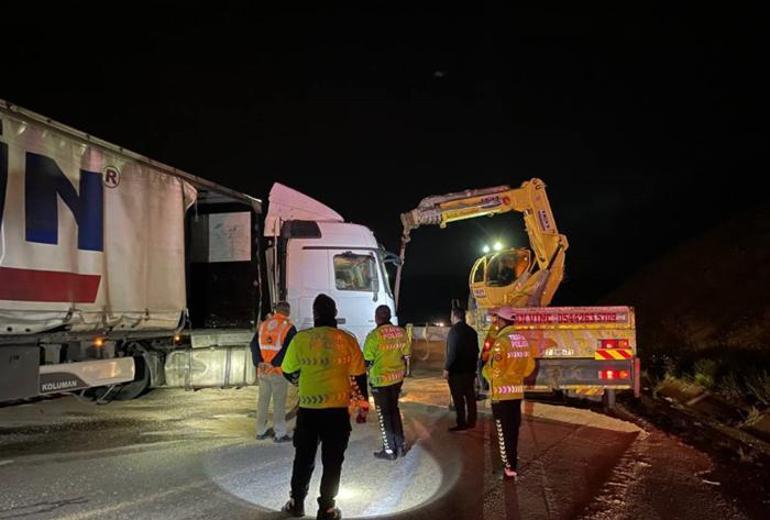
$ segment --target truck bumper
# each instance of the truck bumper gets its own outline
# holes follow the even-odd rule
[[[619,360],[599,360],[584,358],[541,358],[536,360],[536,369],[525,381],[525,389],[529,391],[548,391],[564,389],[570,389],[574,390],[591,388],[598,389],[604,389],[633,390],[638,396],[640,367],[638,358]],[[601,378],[601,371],[612,371],[613,379]],[[628,376],[621,378],[620,374]]]

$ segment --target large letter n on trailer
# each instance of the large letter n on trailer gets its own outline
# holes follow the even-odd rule
[[[26,153],[25,193],[26,241],[47,244],[58,244],[58,219],[57,200],[59,196],[74,215],[78,228],[78,248],[82,250],[103,251],[103,192],[102,177],[100,173],[80,170],[79,194],[72,184],[51,158],[33,153]]]

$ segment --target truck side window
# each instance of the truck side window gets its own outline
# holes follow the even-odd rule
[[[359,255],[350,252],[333,256],[335,279],[335,285],[338,290],[362,291],[373,292],[375,287],[376,275],[374,259],[371,255]]]

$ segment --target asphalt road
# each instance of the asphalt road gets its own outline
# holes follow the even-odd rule
[[[526,403],[520,443],[521,480],[516,483],[501,482],[493,470],[499,469],[491,420],[484,408],[477,430],[456,435],[446,431],[454,422],[446,407],[445,382],[425,376],[407,380],[402,408],[407,436],[412,447],[406,457],[394,462],[376,460],[371,455],[381,444],[374,416],[364,425],[355,424],[345,462],[338,504],[346,518],[371,517],[414,519],[476,518],[743,518],[752,516],[719,492],[718,484],[707,478],[711,465],[708,457],[667,437],[595,412],[536,403]],[[19,406],[0,408],[0,519],[164,518],[251,519],[284,517],[277,511],[287,498],[293,446],[254,440],[255,387],[236,390],[156,390],[141,399],[98,406],[68,396]],[[306,504],[307,513],[314,516],[320,471],[319,460]]]

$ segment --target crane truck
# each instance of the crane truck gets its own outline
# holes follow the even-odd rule
[[[559,233],[543,181],[534,177],[517,188],[501,186],[426,197],[412,210],[401,215],[403,230],[395,290],[396,306],[398,304],[406,247],[414,230],[424,225],[437,225],[443,228],[455,221],[515,212],[523,216],[530,247],[521,247],[485,254],[472,264],[468,281],[469,287],[468,322],[478,332],[482,348],[489,349],[496,333],[489,314],[490,310],[503,306],[516,308],[515,337],[511,339],[521,344],[535,345],[538,353],[535,372],[525,381],[527,391],[564,390],[586,396],[602,396],[608,406],[613,406],[617,390],[632,390],[638,396],[640,367],[636,352],[635,315],[631,306],[578,307],[549,307],[564,277],[565,259],[568,243],[566,236]]]

